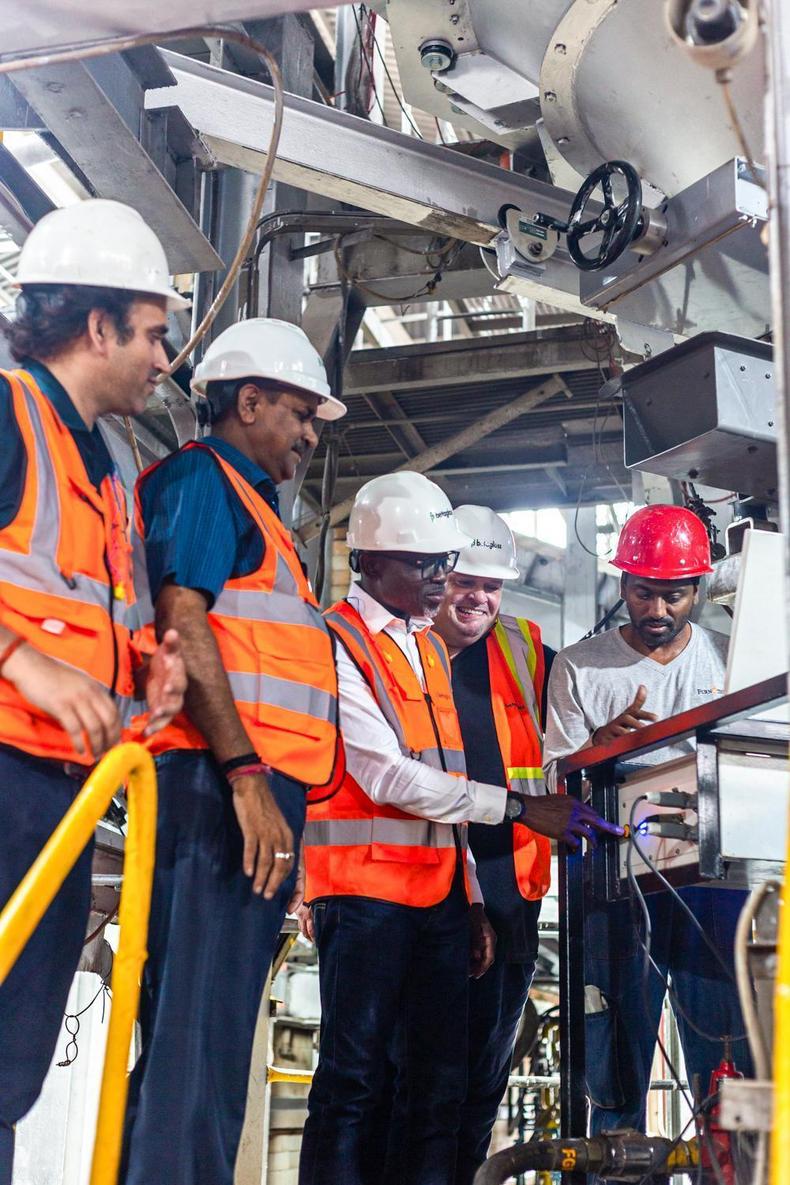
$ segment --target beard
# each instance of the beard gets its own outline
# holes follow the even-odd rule
[[[643,620],[634,626],[640,638],[649,649],[656,649],[673,641],[685,628],[688,618],[684,618],[678,621],[671,619],[653,620],[649,619]],[[662,627],[653,629],[647,627],[658,627]]]

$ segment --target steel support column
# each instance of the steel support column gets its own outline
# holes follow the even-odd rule
[[[565,583],[565,594],[563,603],[562,640],[563,648],[577,641],[595,624],[597,608],[597,580],[598,564],[596,552],[596,506],[580,507],[578,512],[566,511],[567,537]]]
[[[291,250],[303,242],[304,234],[282,235],[272,241],[262,254],[259,263],[257,308],[250,310],[251,315],[271,316],[297,324],[301,324],[304,268],[303,260],[291,258]],[[247,22],[246,27],[249,33],[267,47],[276,59],[282,72],[284,89],[287,93],[309,97],[312,92],[314,63],[314,44],[308,29],[293,13],[272,20]],[[270,188],[264,207],[264,216],[279,210],[293,211],[307,208],[308,195],[303,190],[276,180]]]
[[[777,441],[780,487],[780,511],[786,542],[786,575],[787,603],[790,607],[790,13],[784,0],[770,0],[767,36],[771,72],[770,114],[771,147],[770,152],[770,222],[769,226],[774,355],[775,359],[776,406],[778,417]]]

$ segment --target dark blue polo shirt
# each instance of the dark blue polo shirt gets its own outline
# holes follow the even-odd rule
[[[62,385],[42,363],[28,359],[20,365],[31,374],[73,436],[91,482],[98,489],[106,476],[114,472],[115,467],[110,453],[98,427],[88,428]],[[16,516],[23,493],[27,458],[21,433],[14,412],[10,387],[6,379],[0,379],[0,528],[7,526]]]
[[[247,575],[259,567],[263,557],[263,541],[260,530],[242,503],[209,449],[231,465],[261,496],[279,514],[276,485],[265,471],[233,446],[216,436],[206,436],[200,443],[209,447],[182,450],[165,459],[142,483],[140,498],[146,538],[146,554],[152,601],[156,601],[163,585],[168,582],[199,591],[206,597],[210,609],[227,580]]]
[[[469,844],[477,865],[477,874],[487,913],[506,959],[513,962],[525,962],[535,957],[537,905],[522,898],[516,881],[513,854],[512,822],[506,820],[497,825],[468,824]],[[463,740],[468,775],[471,779],[497,785],[506,785],[505,771],[500,752],[491,702],[487,641],[485,637],[455,655],[452,661],[452,688]],[[546,676],[541,713],[545,720],[546,687],[555,652],[544,645]]]

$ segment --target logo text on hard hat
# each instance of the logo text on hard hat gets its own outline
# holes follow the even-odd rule
[[[438,512],[429,512],[429,515],[432,522],[438,519],[447,518],[452,517],[453,513],[452,509],[448,509]]]
[[[495,540],[481,540],[475,537],[470,546],[484,548],[491,550],[495,549],[498,550],[503,550],[503,545]]]

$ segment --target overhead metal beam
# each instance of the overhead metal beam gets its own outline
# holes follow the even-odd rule
[[[306,99],[286,94],[283,130],[274,171],[275,179],[428,229],[484,246],[499,232],[498,211],[506,202],[565,218],[573,196],[556,188],[476,160],[442,146],[432,145]],[[273,88],[163,50],[165,60],[176,78],[177,87],[148,92],[145,105],[150,109],[176,101],[221,163],[261,173],[273,119]]]
[[[485,475],[547,470],[545,460],[528,461],[485,465],[460,466],[437,468],[426,470],[426,475],[432,478],[435,482],[442,483],[444,479],[459,477],[475,477]],[[379,474],[362,475],[358,474],[347,474],[337,478],[338,484],[357,484]],[[555,462],[554,467],[567,466],[568,462],[564,460]]]
[[[14,84],[88,179],[96,195],[126,202],[136,208],[163,242],[171,269],[175,272],[202,271],[221,267],[222,261],[144,148],[128,124],[130,95],[126,89],[122,115],[84,64],[76,63],[20,71],[14,74]],[[173,88],[167,87],[155,92],[171,99],[166,105],[172,105]]]
[[[543,406],[531,413],[525,413],[525,418],[535,415],[546,417],[556,409],[560,411],[562,419],[575,418],[578,412],[592,412],[600,408],[600,400],[581,399],[576,396],[566,404]],[[408,423],[415,427],[439,424],[457,424],[465,412],[462,408],[455,411],[430,412],[415,414],[408,417]],[[380,425],[380,419],[364,419],[354,416],[343,423],[343,435],[353,432],[370,430]],[[567,413],[573,413],[572,417]]]
[[[107,0],[80,0],[78,28],[75,28],[75,6],[68,0],[49,0],[44,4],[5,5],[2,53],[4,57],[72,45],[77,38],[85,43],[115,35],[122,36],[140,33],[172,34],[180,30],[214,24],[219,20],[226,22],[274,16],[287,12],[301,12],[333,6],[336,0],[225,0],[219,5],[216,0],[158,0],[136,0],[133,4],[108,6]]]
[[[589,348],[589,341],[580,325],[520,333],[385,349],[361,350],[353,352],[346,371],[345,393],[349,395],[408,389],[412,391],[473,383],[478,384],[561,371],[596,369],[598,364]]]
[[[392,392],[380,392],[374,397],[365,397],[375,413],[378,414],[378,422],[385,427],[407,457],[411,458],[425,450],[429,446],[406,415]],[[379,414],[379,407],[387,412],[387,416]]]
[[[437,467],[450,456],[457,454],[514,420],[527,411],[562,391],[571,394],[564,382],[557,374],[502,407],[495,409],[479,420],[431,447],[402,465],[398,466],[396,471],[406,470],[425,473]],[[346,518],[353,504],[353,498],[348,498],[332,508],[330,519],[331,526],[341,522]],[[320,519],[313,519],[299,530],[300,536],[305,543],[320,530]]]
[[[4,130],[18,129],[35,130],[43,128],[43,121],[30,107],[8,77],[0,77],[0,126]]]

